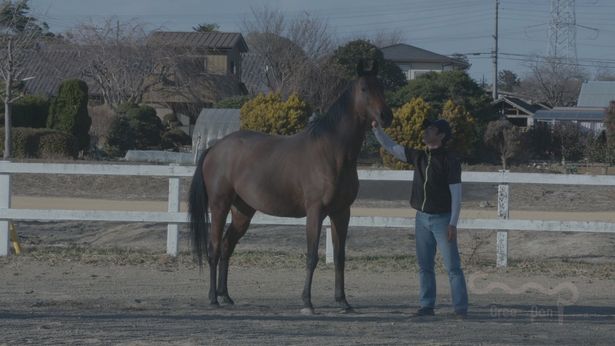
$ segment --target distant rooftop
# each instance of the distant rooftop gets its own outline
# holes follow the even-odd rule
[[[590,81],[582,83],[581,89],[577,103],[577,107],[608,107],[610,101],[615,100],[615,81]]]
[[[176,32],[156,31],[151,34],[148,41],[153,44],[163,45],[177,47],[194,47],[225,50],[234,48],[238,44],[240,52],[247,52],[248,48],[243,36],[239,33],[213,32]]]
[[[410,63],[415,62],[422,62],[437,63],[455,65],[465,68],[469,65],[466,62],[455,59],[407,44],[397,44],[381,48],[385,59],[397,62],[406,62]]]
[[[604,120],[605,116],[605,108],[599,107],[556,107],[551,110],[538,110],[534,115],[534,119],[539,121],[556,120],[596,121],[600,122]]]

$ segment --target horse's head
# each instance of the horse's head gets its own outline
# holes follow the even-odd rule
[[[372,121],[376,121],[383,127],[387,127],[391,125],[393,117],[392,111],[386,103],[382,84],[377,77],[377,63],[374,61],[370,69],[365,69],[363,61],[360,61],[357,68],[359,78],[355,81],[354,92],[355,106],[357,110],[362,110],[359,115],[368,127]]]

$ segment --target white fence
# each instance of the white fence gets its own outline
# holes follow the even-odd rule
[[[15,220],[37,220],[56,221],[63,220],[96,221],[151,222],[167,223],[167,253],[174,256],[178,251],[178,228],[179,224],[188,222],[187,213],[180,211],[180,196],[179,181],[181,177],[192,177],[194,166],[75,164],[20,163],[0,161],[0,256],[6,256],[10,253],[9,242],[9,222]],[[168,212],[74,210],[50,209],[11,209],[11,174],[31,174],[29,173],[46,174],[96,175],[138,176],[169,176]],[[506,266],[508,249],[507,232],[511,230],[538,231],[565,231],[615,233],[615,223],[599,222],[509,219],[508,200],[508,183],[583,185],[615,186],[615,176],[566,175],[562,174],[511,173],[503,172],[462,172],[463,182],[498,183],[498,219],[461,219],[458,228],[489,230],[497,231],[497,266],[502,267]],[[401,217],[351,216],[350,226],[382,228],[405,228],[414,226],[414,218]],[[413,171],[359,170],[359,179],[364,180],[391,181],[410,181],[413,177]],[[251,224],[290,225],[305,225],[305,219],[273,217],[257,213]],[[327,229],[327,262],[332,259],[332,252],[328,219],[323,223]]]

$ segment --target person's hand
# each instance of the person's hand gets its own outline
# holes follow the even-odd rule
[[[448,241],[452,241],[456,240],[457,234],[457,227],[452,225],[448,225]]]
[[[373,120],[371,124],[373,128],[377,128],[379,126],[377,121]]]

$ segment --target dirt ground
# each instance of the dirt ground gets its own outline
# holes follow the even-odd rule
[[[165,255],[166,225],[89,222],[16,222],[24,254],[0,259],[0,344],[124,344],[128,345],[273,344],[566,344],[611,344],[615,337],[615,235],[602,234],[509,232],[510,266],[505,270],[495,270],[495,232],[462,230],[459,239],[470,298],[470,315],[465,321],[452,317],[447,276],[438,264],[438,306],[436,318],[416,319],[410,315],[418,306],[418,283],[412,229],[351,229],[347,248],[346,291],[350,303],[357,309],[357,314],[339,314],[333,300],[334,268],[321,260],[315,276],[312,294],[317,316],[306,316],[299,314],[304,276],[305,233],[302,227],[254,226],[241,241],[232,262],[228,288],[237,305],[212,308],[207,304],[208,276],[192,263],[185,227],[181,229],[180,256],[172,259]],[[13,177],[14,207],[28,207],[43,200],[64,207],[77,197],[91,197],[94,190],[99,198],[115,200],[115,208],[125,209],[121,201],[132,201],[132,210],[155,210],[166,197],[166,179],[126,179],[118,177],[61,177],[22,175]],[[615,188],[512,185],[511,190],[511,210],[539,217],[546,215],[611,221],[615,203]],[[402,210],[407,207],[402,187],[364,184],[356,211]],[[495,214],[496,186],[488,184],[464,184],[464,210]],[[382,201],[381,192],[391,197]]]

